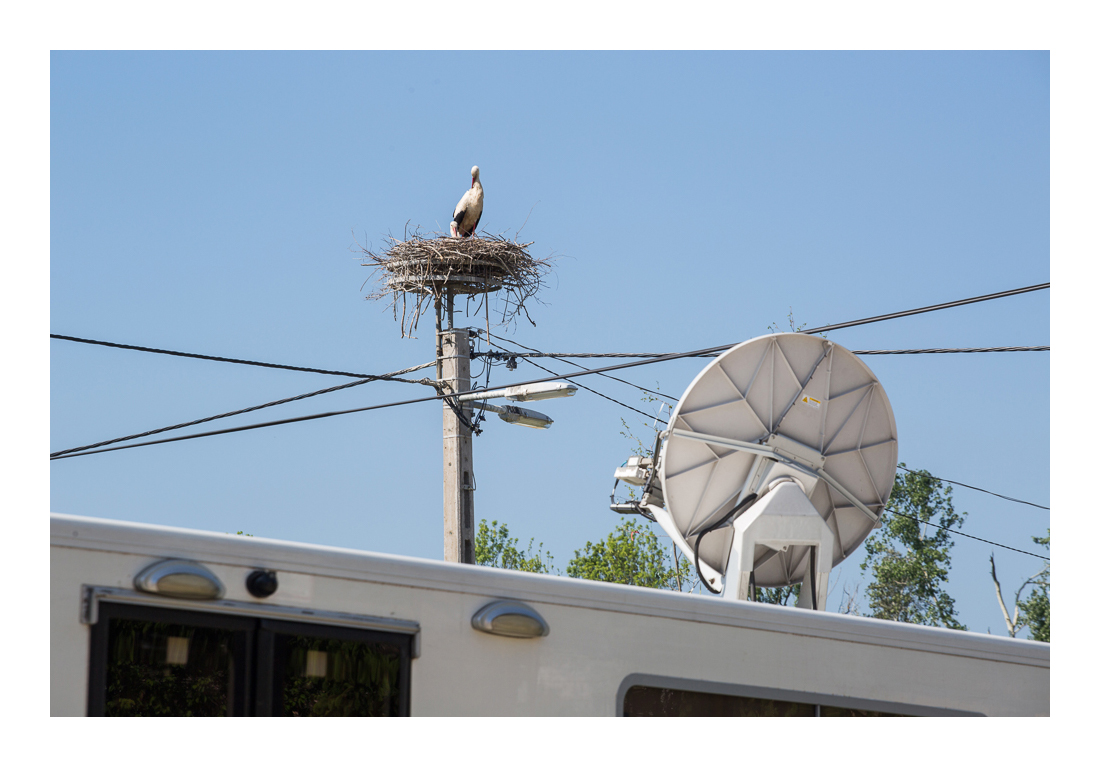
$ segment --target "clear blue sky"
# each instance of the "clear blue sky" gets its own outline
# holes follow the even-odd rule
[[[64,335],[305,366],[382,373],[431,360],[431,328],[405,340],[384,305],[365,301],[367,273],[353,252],[356,239],[376,246],[407,224],[443,231],[476,163],[487,191],[482,230],[523,234],[537,256],[561,255],[543,300],[506,338],[554,352],[678,351],[746,340],[787,319],[821,325],[1050,281],[1050,71],[1047,53],[54,53],[50,61],[50,331]],[[441,407],[432,403],[50,463],[53,511],[329,544],[431,558],[442,558]],[[902,462],[1000,493],[1050,506],[1050,361],[1048,353],[866,357],[895,407]],[[490,420],[475,444],[476,516],[506,522],[515,535],[544,542],[563,569],[575,549],[609,532],[622,519],[606,509],[613,469],[630,453],[620,419],[642,433],[641,418],[584,391],[573,399],[538,405],[556,421],[545,433]],[[341,383],[332,377],[181,359],[51,341],[50,449],[59,450],[232,410]],[[1042,345],[1050,342],[1050,296],[1044,292],[836,332],[829,338],[852,349]],[[954,497],[968,533],[1029,551],[1050,524],[1048,512],[957,487]],[[957,538],[949,590],[970,630],[1006,633],[989,579],[989,545]],[[219,423],[226,426],[430,395],[427,387],[377,383]],[[686,360],[629,370],[622,377],[678,396],[706,362]],[[1007,589],[1039,569],[1040,560],[998,549],[998,573]],[[603,378],[584,383],[640,408],[640,392]],[[860,582],[861,551],[839,566],[834,594]],[[543,375],[523,362],[515,372],[493,368],[494,385]],[[479,74],[478,92],[460,96],[453,84],[465,71]]]

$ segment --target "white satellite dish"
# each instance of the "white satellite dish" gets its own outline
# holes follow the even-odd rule
[[[697,560],[700,576],[712,591],[725,591],[729,598],[747,598],[753,586],[784,586],[809,579],[814,588],[803,590],[804,605],[824,609],[829,571],[857,548],[876,525],[893,488],[898,449],[896,426],[889,400],[874,373],[849,350],[818,336],[784,332],[739,343],[709,364],[692,382],[678,404],[657,445],[656,470],[635,464],[618,469],[616,477],[646,487],[640,504],[612,504],[616,511],[634,510],[656,519],[688,557]],[[726,588],[726,580],[737,574],[736,588]]]

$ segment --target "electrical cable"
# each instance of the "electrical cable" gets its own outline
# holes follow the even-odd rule
[[[574,381],[570,378],[565,376],[557,376],[558,379],[564,380],[574,385],[598,396],[646,417],[647,419],[652,416],[640,410],[601,393],[589,387]],[[554,375],[554,372],[528,359],[528,363],[544,371]],[[667,425],[668,422],[658,417],[654,421]]]
[[[262,409],[305,399],[362,385],[377,380],[397,380],[420,383],[429,382],[426,378],[419,381],[406,381],[402,379],[392,379],[391,376],[433,365],[434,362],[381,376],[373,377],[299,395],[242,409],[174,425],[151,430],[138,434],[117,438],[79,447],[58,451],[50,454],[51,459],[70,453],[81,452],[108,445],[154,435],[160,433],[196,425],[224,418],[256,411]]]
[[[927,524],[946,531],[952,534],[963,536],[995,546],[1049,561],[1049,557],[1022,550],[967,534],[960,531],[938,525],[929,521],[922,520],[917,517],[890,509],[886,509],[891,513],[899,515],[916,521],[922,524]]]
[[[605,378],[629,385],[642,391],[649,394],[664,398],[668,398],[678,401],[678,398],[672,397],[661,392],[652,390],[617,377],[601,374]],[[530,356],[549,357],[561,358],[557,355],[548,355],[537,350],[514,341],[507,339],[498,338],[498,340],[511,344],[535,353],[536,354]],[[590,370],[583,366],[565,359],[560,360],[583,370]],[[488,343],[503,348],[491,340]],[[516,354],[515,357],[526,357],[527,355]]]
[[[1046,283],[989,294],[930,306],[841,323],[834,324],[808,330],[800,331],[807,334],[819,333],[867,324],[950,308],[1007,297],[1050,288],[1050,282]]]
[[[212,421],[259,410],[353,387],[376,380],[403,380],[390,378],[398,374],[432,366],[432,362],[392,373],[300,395],[243,409],[152,430],[145,432],[55,452],[50,454],[51,459],[65,457],[72,453],[82,453],[101,447]],[[961,486],[1011,501],[1050,511],[1048,507],[1008,496],[967,484],[943,478],[929,477],[949,484]],[[480,425],[486,415],[482,410],[471,424],[448,398],[443,400],[452,409],[461,423],[475,434],[481,434]],[[648,419],[650,415],[625,404],[581,384],[574,384],[601,397],[644,416]],[[404,382],[433,384],[427,378],[416,381],[402,381]],[[530,363],[551,374],[554,372],[535,363]],[[900,464],[898,468],[911,473],[916,473]],[[483,388],[488,390],[488,377]],[[657,418],[660,423],[668,425],[663,419]]]
[[[1050,351],[1050,346],[1042,346],[991,347],[979,348],[937,348],[915,349],[885,350],[859,350],[852,353],[859,355],[899,355],[934,354],[981,353],[1023,352],[1044,351]]]
[[[86,451],[59,455],[50,458],[51,461],[100,453],[206,437],[251,430],[273,426],[302,422],[355,413],[383,409],[405,405],[447,399],[466,392],[439,395],[383,404],[284,419],[176,437]]]
[[[965,352],[979,351],[974,349],[926,349],[924,350],[883,350],[859,352],[866,354],[903,354],[926,353]],[[560,358],[560,355],[551,354],[540,352],[536,349],[507,339],[497,339],[527,350],[530,354],[517,353],[513,355],[509,352],[509,356],[527,359],[529,363],[531,357],[547,357]],[[955,484],[999,497],[1008,500],[1049,510],[1049,508],[1033,503],[1010,497],[962,483],[956,483],[949,480],[940,480],[951,484]],[[647,393],[659,395],[678,402],[679,398],[653,391],[646,388],[612,376],[603,376],[608,378],[634,387]],[[1049,347],[1000,347],[991,351],[1043,350],[1049,350]],[[639,411],[602,394],[590,388],[581,387],[604,398],[640,413]],[[590,370],[578,364],[562,359],[566,362],[584,370]],[[504,348],[490,339],[489,344]],[[531,363],[548,372],[553,372],[532,362]],[[911,470],[899,465],[898,468],[911,472]],[[656,418],[660,422],[667,425],[666,421]]]
[[[927,476],[931,479],[950,484],[961,486],[981,492],[996,496],[1003,499],[1032,506],[1050,511],[1050,507],[1044,506],[1030,502],[1000,494],[956,481],[931,476],[925,473],[909,469],[899,464],[898,468],[912,474],[919,474]]]
[[[61,455],[51,460],[183,440],[266,427],[404,405],[443,399],[464,394],[478,394],[478,389],[465,392],[457,392],[341,411],[336,411],[197,434],[174,438]],[[810,333],[823,332],[954,307],[1049,288],[1051,283],[1038,285],[900,312],[816,328],[805,332]],[[685,358],[702,356],[707,353],[723,351],[733,347],[736,343],[653,358],[616,364],[565,375],[553,375],[512,385],[527,385],[576,378]],[[649,418],[651,416],[614,400],[610,400]]]
[[[1050,346],[1014,346],[1008,347],[961,348],[935,348],[880,350],[851,350],[854,355],[905,355],[928,354],[980,353],[1050,351]],[[489,357],[536,358],[547,357],[560,359],[566,362],[568,358],[657,358],[667,356],[671,353],[555,353],[533,352],[529,353],[493,352],[477,352],[474,357]],[[698,357],[718,357],[719,353],[699,354]],[[516,343],[503,338],[509,343]]]
[[[1050,283],[1037,285],[908,310],[809,329],[800,331],[807,334],[820,333],[914,315],[1017,295],[1038,290],[1049,289]],[[573,378],[593,374],[598,374],[679,359],[701,357],[723,352],[738,344],[732,343],[719,346],[679,353],[666,354],[659,357],[606,366],[572,374]],[[559,380],[565,376],[559,376],[555,378],[541,379],[537,382]]]
[[[480,409],[475,416],[471,427],[474,434],[481,435],[480,425],[486,419],[486,409]],[[486,358],[485,365],[482,371],[485,375],[485,383],[481,388],[488,390],[490,381],[493,362],[492,358]]]
[[[454,403],[452,396],[449,395],[443,399],[444,404],[448,406],[462,426],[469,430],[472,434],[479,435],[481,432],[476,423],[471,423],[462,412],[462,408]]]
[[[461,394],[474,394],[479,390],[472,390],[467,392],[458,392],[453,394],[439,395],[434,396],[370,406],[340,411],[334,411],[330,412],[260,423],[220,430],[176,437],[166,439],[137,443],[126,445],[118,445],[114,447],[105,447],[101,449],[84,449],[76,448],[51,454],[50,461],[55,460],[127,449],[137,447],[147,446],[187,440],[205,437],[251,430],[273,426],[306,421],[315,420],[336,416],[369,411],[417,403],[440,400],[446,401]],[[1027,554],[1044,560],[1049,561],[1049,558],[1002,544],[1001,544],[937,525],[931,522],[926,522],[916,517],[892,510],[889,510],[893,513],[913,519],[924,524],[928,524],[941,529],[947,530],[947,532],[976,540],[985,543],[1019,553]],[[355,382],[330,389],[304,395],[286,400],[286,402],[340,389],[346,388],[370,381]],[[534,380],[513,385],[526,385],[564,379],[568,380],[567,376],[552,375],[552,377]],[[599,396],[635,411],[649,419],[649,415],[642,412],[598,392],[588,389]],[[152,431],[148,434],[158,433],[175,428],[181,428],[189,424],[182,424],[177,426]],[[598,372],[598,370],[589,370],[571,375],[578,377]],[[105,445],[137,437],[131,437],[99,443]],[[221,416],[217,416],[192,423],[198,423],[211,420],[215,418],[236,414],[235,412]],[[412,369],[419,369],[436,363],[432,362]],[[261,407],[277,404],[281,404],[283,401],[273,403],[269,403]],[[250,410],[260,409],[258,407],[238,412],[247,412]],[[701,577],[700,579],[708,589],[710,588]],[[531,363],[544,370],[547,370],[535,363]],[[616,369],[621,366],[611,366],[611,369]],[[382,377],[376,377],[376,379],[382,379]],[[949,482],[949,480],[939,480],[942,481]],[[696,557],[698,552],[696,547]],[[469,427],[469,423],[465,424]],[[460,420],[463,420],[460,415]],[[630,366],[636,366],[632,364]],[[995,495],[999,494],[991,493]]]
[[[51,334],[50,338],[89,344],[154,353],[264,367],[360,378],[371,377],[366,374],[294,366],[183,352],[109,342],[55,334]],[[1050,282],[1041,284],[909,310],[800,331],[809,334],[818,333],[951,308],[1050,288]],[[737,344],[730,344],[722,346],[682,353],[664,354],[656,356],[645,355],[650,363],[690,357],[712,356]],[[862,353],[947,353],[952,350],[879,350]],[[1002,347],[973,351],[1000,351],[1049,350],[1049,348]],[[608,367],[595,371],[601,374],[605,371],[635,366],[642,363],[633,363],[619,367]],[[621,355],[583,355],[588,356],[625,356]],[[561,357],[582,355],[552,355]]]
[[[721,518],[716,522],[697,533],[696,539],[693,547],[694,551],[694,559],[697,575],[699,579],[710,592],[717,594],[719,591],[711,587],[701,573],[699,566],[699,550],[702,540],[705,536],[725,523],[738,512],[747,507],[757,500],[757,493],[750,493]]]
[[[380,377],[368,374],[321,369],[262,362],[153,348],[109,342],[55,334],[50,334],[50,338],[122,349],[222,362],[262,367],[358,378],[376,379]],[[406,370],[408,372],[435,364],[435,362]]]
[[[817,565],[816,561],[817,553],[817,547],[810,547],[809,552],[809,567],[811,594],[811,608],[816,611],[818,609],[816,575]]]
[[[457,395],[478,393],[476,389],[466,392],[461,392],[351,409],[317,414],[214,431],[159,440],[78,452],[62,451],[51,455],[50,460],[54,460],[151,445],[192,439],[286,424],[374,410],[442,399],[446,400]],[[910,310],[825,326],[805,331],[809,334],[823,332],[913,315],[1021,294],[1050,287],[1050,282],[1033,286]],[[669,355],[594,369],[586,369],[568,376],[553,374],[549,377],[521,383],[516,385],[526,385],[573,378],[660,362],[689,357],[700,357],[706,354],[721,352],[737,344],[729,344],[723,346]],[[95,344],[192,357],[278,368],[369,378],[371,380],[385,380],[383,376],[373,376],[278,365],[212,357],[113,344],[51,334],[51,338],[57,338]],[[966,537],[1019,553],[1027,554],[1048,561],[1049,558],[940,526],[930,522],[923,523]],[[642,415],[648,419],[649,415],[590,389],[582,387],[602,397]],[[436,363],[428,363],[407,370],[409,371],[429,366]],[[923,522],[917,518],[895,511],[891,512]],[[551,371],[536,365],[547,372]]]

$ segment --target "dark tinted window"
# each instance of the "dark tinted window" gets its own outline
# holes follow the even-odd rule
[[[399,647],[382,643],[283,635],[277,640],[279,664],[281,668],[281,714],[287,716],[397,716],[401,659]]]
[[[120,619],[111,619],[109,628],[105,715],[111,716],[224,716],[228,714],[231,685],[233,632],[225,629],[207,628],[168,623]]]
[[[798,717],[829,716],[893,716],[875,712],[815,705],[815,704],[664,688],[633,686],[626,693],[623,704],[623,716],[657,716],[680,717],[705,716],[723,717],[744,716]]]
[[[196,611],[101,603],[98,622],[92,627],[88,714],[94,716],[214,716],[279,715],[297,716],[408,716],[411,636],[377,631],[288,621],[272,621]]]
[[[843,708],[821,705],[819,716],[826,717],[880,717],[903,716],[899,714],[896,714],[864,710]]]

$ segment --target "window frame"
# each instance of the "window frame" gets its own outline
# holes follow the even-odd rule
[[[232,652],[233,693],[227,703],[227,716],[271,716],[275,694],[273,686],[276,678],[274,640],[280,634],[352,641],[379,642],[396,646],[399,651],[399,676],[397,716],[410,716],[412,659],[419,655],[419,624],[409,621],[313,610],[228,602],[224,600],[183,605],[160,597],[152,598],[125,590],[85,586],[84,616],[90,630],[86,712],[88,716],[104,716],[106,712],[108,654],[110,623],[112,619],[139,620],[227,630],[234,632]]]
[[[252,707],[253,672],[255,668],[254,647],[255,620],[250,618],[167,607],[125,604],[105,602],[99,606],[98,620],[91,628],[88,683],[87,716],[106,716],[106,708],[109,632],[111,619],[135,620],[170,623],[203,628],[213,628],[232,631],[234,635],[232,647],[232,693],[227,703],[226,716],[247,716]]]
[[[276,683],[282,678],[280,670],[275,667],[278,656],[276,649],[276,637],[280,635],[297,636],[348,641],[375,642],[399,645],[399,678],[397,708],[397,716],[409,716],[409,704],[411,681],[411,636],[348,627],[269,619],[259,619],[256,643],[256,657],[255,668],[268,668],[271,672],[265,677],[257,672],[255,690],[255,716],[277,716],[272,712],[282,704]]]

